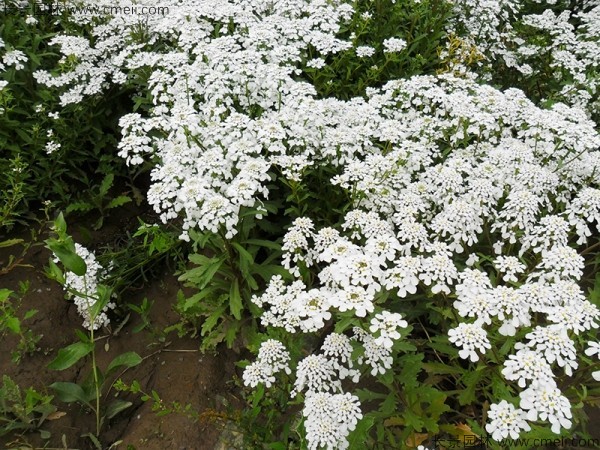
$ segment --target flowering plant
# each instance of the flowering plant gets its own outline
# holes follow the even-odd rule
[[[52,40],[74,67],[61,73],[41,70],[34,76],[43,85],[63,88],[61,104],[72,105],[113,85],[137,86],[142,109],[121,116],[120,154],[128,164],[153,163],[147,199],[164,222],[181,220],[181,238],[210,253],[190,257],[196,265],[181,276],[201,290],[183,306],[200,309],[202,333],[209,332],[233,346],[238,330],[257,356],[245,365],[242,380],[247,387],[258,390],[254,410],[266,388],[284,387],[292,405],[300,404],[297,424],[307,448],[349,448],[352,442],[387,441],[396,446],[442,432],[458,435],[466,426],[478,436],[489,433],[493,440],[545,432],[558,435],[585,421],[574,405],[598,397],[597,372],[590,358],[599,354],[596,333],[599,314],[594,285],[586,265],[596,254],[600,213],[600,138],[592,94],[597,80],[597,34],[592,33],[600,5],[593,0],[574,15],[556,1],[558,13],[536,2],[436,2],[436,54],[423,63],[409,57],[427,34],[415,35],[419,14],[393,15],[405,25],[397,35],[371,19],[395,3],[293,0],[269,1],[168,1],[172,15],[150,17],[143,24],[129,16],[73,15],[72,22],[90,28],[92,39],[63,34]],[[544,88],[532,95],[528,63],[536,64],[538,39],[551,41],[549,68],[561,75],[557,87],[545,75],[533,80]],[[577,46],[576,64],[563,53]],[[422,13],[420,1],[404,7]],[[399,72],[381,70],[378,64],[395,66]],[[349,75],[338,74],[347,59]]]

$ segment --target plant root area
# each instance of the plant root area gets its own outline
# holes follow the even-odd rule
[[[162,330],[177,323],[181,318],[173,311],[177,292],[183,286],[167,271],[149,282],[141,290],[128,293],[121,303],[140,304],[145,297],[154,302],[149,312],[150,326],[136,333],[132,331],[142,323],[139,315],[132,312],[121,329],[118,319],[111,323],[111,330],[98,330],[96,343],[98,366],[103,371],[117,355],[135,350],[143,359],[140,364],[108,379],[103,389],[101,402],[105,405],[116,398],[132,402],[131,406],[103,424],[98,439],[104,449],[143,450],[209,450],[232,447],[222,440],[231,426],[228,420],[237,401],[235,387],[232,381],[235,374],[234,364],[241,356],[222,347],[217,354],[199,352],[199,338],[179,337],[175,331],[165,335]],[[20,265],[1,277],[2,287],[18,292],[19,282],[29,281],[30,286],[17,312],[21,319],[25,311],[36,308],[37,314],[21,324],[41,336],[35,352],[23,356],[19,364],[12,361],[11,354],[20,339],[9,333],[3,337],[0,355],[0,374],[8,376],[17,383],[23,392],[30,386],[42,394],[53,395],[49,385],[57,381],[80,383],[91,373],[91,360],[89,356],[64,371],[51,370],[46,367],[57,355],[58,350],[77,341],[76,329],[83,331],[81,319],[73,302],[65,300],[61,286],[47,278],[43,272],[51,253],[42,244],[31,248]],[[58,409],[39,428],[50,433],[50,438],[42,439],[38,430],[23,433],[19,431],[0,437],[0,449],[95,449],[99,448],[84,434],[96,432],[95,413],[76,403],[62,403],[55,397],[52,402]],[[129,385],[136,379],[145,393],[157,392],[160,401],[142,401],[141,395],[107,389],[116,378],[120,378]],[[166,413],[175,403],[190,407],[193,417],[183,411]],[[5,265],[12,248],[4,248],[0,254],[0,264]]]

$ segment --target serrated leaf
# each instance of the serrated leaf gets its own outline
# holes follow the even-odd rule
[[[73,365],[92,351],[94,344],[81,342],[77,342],[57,351],[58,355],[48,366],[49,369],[56,370],[63,370]]]
[[[131,202],[132,200],[130,197],[123,195],[112,199],[107,205],[106,208],[109,209],[115,208]]]
[[[228,304],[223,304],[209,315],[203,323],[201,329],[201,335],[204,336],[208,332],[212,331],[212,330],[220,319],[223,318],[225,310],[227,309]]]
[[[375,419],[374,417],[368,415],[359,420],[354,430],[348,435],[349,450],[362,450],[366,448],[366,445],[369,440],[369,430],[373,427]]]
[[[104,197],[108,192],[113,184],[114,176],[113,174],[107,174],[104,179],[103,179],[99,188],[99,190],[100,196]]]
[[[92,210],[94,206],[90,203],[83,201],[77,201],[79,202],[74,202],[68,205],[65,212],[69,213],[76,212],[76,211],[83,212],[87,212]]]
[[[240,293],[238,281],[239,280],[235,279],[234,280],[231,285],[229,296],[229,305],[231,314],[238,320],[241,320],[241,313],[243,309],[243,305],[242,300]]]

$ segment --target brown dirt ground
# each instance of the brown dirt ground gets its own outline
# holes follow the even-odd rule
[[[131,319],[116,336],[100,329],[98,345],[98,365],[104,369],[114,357],[126,351],[135,351],[145,359],[140,365],[125,372],[121,378],[127,383],[137,379],[145,392],[157,391],[165,405],[175,401],[185,405],[189,403],[193,409],[207,417],[214,417],[216,411],[224,412],[223,401],[235,402],[233,383],[234,363],[240,356],[223,348],[217,355],[198,352],[199,343],[198,339],[178,338],[173,332],[161,341],[157,332],[153,333],[147,329],[135,334],[131,332],[141,319],[132,312]],[[0,277],[0,287],[17,291],[19,281],[29,280],[31,284],[19,311],[19,315],[32,308],[39,311],[34,317],[24,322],[37,335],[42,335],[39,345],[39,351],[27,356],[18,364],[11,362],[11,353],[18,341],[13,335],[0,336],[0,375],[8,375],[23,389],[31,386],[38,391],[52,393],[47,386],[56,381],[81,382],[90,371],[89,359],[85,359],[65,371],[48,370],[46,366],[56,356],[58,349],[77,341],[74,330],[83,330],[75,306],[64,298],[62,287],[44,276],[44,266],[48,264],[49,251],[40,245],[30,249],[23,263],[34,267],[18,267]],[[222,422],[211,420],[195,420],[176,413],[158,417],[149,402],[143,403],[138,395],[119,393],[112,389],[108,398],[118,397],[133,402],[133,406],[118,415],[104,426],[100,438],[104,448],[135,450],[214,450],[223,428]],[[51,438],[44,442],[36,432],[23,435],[16,434],[0,437],[0,449],[17,448],[22,449],[52,448],[73,450],[94,448],[88,438],[81,438],[82,434],[95,431],[95,415],[75,404],[64,404],[55,399],[54,403],[64,415],[54,420],[46,421],[41,427],[51,433]],[[180,283],[167,272],[154,280],[142,290],[131,295],[124,303],[139,303],[145,297],[154,302],[149,316],[153,330],[161,330],[178,322],[179,317],[172,309]],[[15,247],[0,249],[0,268],[5,265],[9,254],[19,250]],[[118,230],[118,223],[111,228]]]

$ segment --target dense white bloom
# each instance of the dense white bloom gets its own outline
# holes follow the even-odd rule
[[[107,315],[108,310],[115,307],[114,303],[108,302],[100,312],[94,317],[91,315],[93,307],[99,299],[97,291],[98,285],[106,275],[106,269],[99,264],[94,253],[76,242],[75,247],[76,254],[83,259],[86,265],[86,271],[83,277],[69,271],[65,271],[65,276],[64,289],[69,291],[67,295],[72,298],[79,314],[84,318],[83,327],[91,330],[95,330],[108,325],[110,321]],[[58,263],[58,257],[53,260]]]
[[[406,48],[407,44],[405,40],[398,38],[390,38],[384,40],[383,43],[384,48],[384,52],[388,53],[392,53],[399,52]]]
[[[490,421],[485,427],[487,432],[491,434],[493,439],[497,441],[509,437],[514,439],[518,438],[521,431],[528,431],[531,429],[525,418],[525,411],[516,408],[503,399],[500,403],[491,404],[488,414]]]
[[[528,347],[533,349],[546,359],[549,364],[557,363],[559,366],[564,368],[566,374],[571,376],[573,369],[577,368],[576,356],[576,352],[573,341],[569,338],[566,328],[560,325],[550,325],[545,327],[539,326],[525,336],[529,340],[527,344],[518,343],[514,345],[516,349],[520,349]]]
[[[469,359],[473,362],[479,361],[479,356],[476,352],[476,350],[482,353],[484,353],[492,347],[487,337],[486,331],[481,327],[481,323],[477,322],[472,324],[464,323],[460,323],[459,326],[448,331],[449,341],[462,348],[459,352],[459,356],[464,359]]]
[[[360,47],[356,47],[356,55],[361,58],[373,56],[374,52],[375,54],[375,50],[373,47],[367,46],[358,46]]]
[[[509,355],[509,358],[504,363],[504,368],[502,371],[503,376],[508,380],[516,380],[521,388],[525,388],[528,383],[551,385],[555,384],[553,372],[548,362],[536,351],[527,348],[519,350],[516,354]]]
[[[332,360],[322,355],[309,355],[299,362],[296,371],[296,379],[292,395],[305,390],[309,393],[322,392],[329,392],[327,391],[337,392],[341,391],[341,384],[337,376],[337,371]]]
[[[2,58],[2,63],[9,67],[14,66],[15,70],[21,70],[25,67],[23,63],[27,62],[27,56],[22,51],[18,50],[12,50],[5,53]]]
[[[267,387],[270,387],[276,380],[271,367],[263,361],[258,360],[245,367],[242,377],[246,386],[255,387],[259,384],[263,384]]]
[[[342,450],[348,448],[347,437],[351,431],[355,429],[357,423],[362,417],[359,400],[356,396],[348,393],[331,394],[327,393],[310,393],[306,397],[302,414],[305,418],[304,424],[307,433],[308,449],[313,450],[320,448]]]
[[[382,345],[387,348],[391,348],[395,340],[399,339],[401,336],[397,328],[406,328],[409,324],[404,320],[402,320],[402,315],[397,313],[392,313],[388,311],[384,311],[371,319],[371,324],[369,328],[369,331],[374,334],[378,333],[379,335],[375,340],[375,344]]]
[[[571,419],[572,415],[570,402],[568,400],[554,384],[549,385],[539,384],[527,389],[519,394],[521,398],[520,403],[521,408],[527,411],[526,419],[530,421],[534,421],[541,420],[550,422],[552,431],[557,434],[560,434],[562,428],[570,428],[572,424]]]
[[[494,260],[494,264],[497,270],[505,274],[502,277],[504,281],[508,281],[517,282],[518,280],[515,275],[522,273],[525,270],[526,266],[520,262],[516,257],[512,256],[499,256]]]

